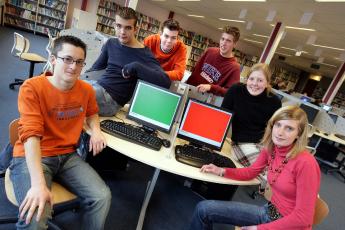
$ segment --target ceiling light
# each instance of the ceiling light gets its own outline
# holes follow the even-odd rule
[[[266,21],[273,21],[273,20],[276,15],[276,11],[274,10],[270,10],[266,18]]]
[[[345,0],[315,0],[313,1],[320,2],[332,3],[337,2],[345,2]]]
[[[320,45],[314,44],[311,45],[313,46],[325,48],[332,49],[336,50],[345,51],[345,49],[341,48],[339,48],[333,47]]]
[[[245,21],[241,20],[235,20],[231,19],[219,18],[219,20],[224,21],[229,21],[234,22],[245,23]]]
[[[288,54],[278,52],[275,52],[275,54],[287,56],[293,56]]]
[[[310,12],[305,12],[302,16],[300,20],[299,24],[304,25],[308,25],[310,22],[312,18],[314,13]]]
[[[252,26],[253,26],[253,22],[251,21],[249,21],[246,26],[246,30],[251,30]]]
[[[247,9],[242,9],[240,12],[239,18],[241,19],[245,18],[245,17],[247,13]]]
[[[193,1],[191,2],[199,1],[201,0],[177,0],[182,2],[186,2]]]
[[[328,66],[336,68],[338,66],[330,64],[326,63],[319,63],[319,64]]]
[[[204,16],[200,15],[194,15],[190,14],[186,16],[192,17],[203,18],[206,18]]]
[[[266,2],[266,0],[224,0],[222,1],[226,1],[241,2]]]
[[[252,34],[255,36],[260,37],[269,38],[269,36],[257,34]]]
[[[286,26],[285,27],[285,28],[290,29],[300,30],[311,31],[317,31],[314,29],[300,27]],[[271,26],[275,26],[275,24],[270,24]]]
[[[280,48],[294,51],[301,52],[302,55],[302,53],[306,54],[309,52],[303,51],[299,50],[301,51],[299,51],[296,49],[285,47],[280,47]]]
[[[246,38],[242,40],[244,40],[250,42],[262,44],[263,42],[249,39]]]

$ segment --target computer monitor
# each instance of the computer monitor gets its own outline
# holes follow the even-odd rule
[[[306,104],[301,104],[300,107],[302,109],[306,112],[308,120],[308,123],[311,124],[313,123],[319,111],[318,109],[313,107]]]
[[[144,128],[152,131],[156,129],[160,130],[167,133],[170,133],[181,101],[181,95],[171,92],[167,89],[139,80],[136,86],[131,104],[128,112],[127,117],[128,118],[142,124]]]
[[[310,97],[303,95],[300,97],[300,101],[301,100],[305,102],[311,102],[312,100]]]
[[[221,150],[223,144],[225,140],[227,132],[231,122],[233,115],[230,111],[205,103],[199,101],[194,99],[189,99],[186,104],[184,114],[183,114],[178,132],[178,137],[189,141],[195,145],[200,145],[203,147],[207,147],[216,150]]]

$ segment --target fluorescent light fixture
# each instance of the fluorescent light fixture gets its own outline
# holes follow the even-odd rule
[[[324,57],[320,57],[317,59],[317,63],[323,63],[324,59]]]
[[[219,30],[223,30],[223,28],[221,27],[218,28]]]
[[[222,0],[226,2],[226,1],[241,2],[266,2],[266,0]]]
[[[315,0],[313,1],[320,2],[332,3],[337,2],[345,2],[345,0]]]
[[[191,17],[204,18],[206,18],[204,16],[200,15],[196,15],[188,14],[187,16]]]
[[[330,64],[326,63],[319,63],[319,64],[328,66],[336,68],[338,66]]]
[[[266,35],[256,34],[252,34],[255,36],[260,37],[268,38],[270,37]]]
[[[199,0],[179,0],[177,1],[184,2],[190,2],[201,1]]]
[[[317,31],[314,29],[300,27],[286,26],[284,27],[287,29],[293,29],[298,30],[313,31]],[[275,24],[270,24],[271,26],[275,26]]]
[[[332,47],[328,46],[320,45],[316,44],[312,44],[312,46],[314,46],[324,48],[332,49],[341,51],[345,51],[345,49],[341,48]]]
[[[276,15],[276,11],[274,10],[270,10],[266,18],[266,21],[273,21],[273,20]]]
[[[249,39],[245,38],[246,39],[242,39],[246,41],[255,43],[262,44],[263,42]]]
[[[314,13],[310,12],[305,12],[302,16],[300,20],[299,24],[304,25],[308,25],[310,22],[312,18]]]
[[[311,34],[308,39],[306,43],[307,44],[309,44],[310,45],[315,43],[317,38],[317,36],[313,34]]]
[[[246,26],[246,30],[251,30],[252,26],[253,26],[253,22],[251,21],[249,21]]]
[[[242,19],[244,19],[247,13],[247,9],[242,9],[240,12],[239,18]]]
[[[290,50],[297,52],[301,52],[302,55],[302,53],[306,54],[309,52],[304,51],[300,50],[302,51],[299,51],[296,49],[285,47],[281,47],[279,48]]]
[[[275,54],[286,56],[292,56],[292,55],[279,52],[275,52]]]
[[[219,20],[224,21],[229,21],[234,22],[245,23],[245,21],[241,20],[236,20],[223,18],[219,18]]]
[[[319,48],[315,51],[314,56],[319,57],[321,56],[322,52],[323,51]]]

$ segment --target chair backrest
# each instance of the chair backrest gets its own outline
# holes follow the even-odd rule
[[[14,44],[11,51],[12,55],[20,57],[22,53],[28,52],[30,45],[31,44],[27,42],[29,41],[22,35],[16,32],[14,32]]]
[[[329,208],[326,202],[323,199],[322,200],[318,194],[317,200],[315,206],[314,216],[313,219],[313,226],[316,225],[320,224],[328,215],[329,213]],[[265,198],[270,201],[272,196],[272,191],[269,185],[267,184],[264,195]]]
[[[18,138],[18,131],[19,123],[18,125],[19,119],[18,117],[17,119],[16,119],[11,122],[10,121],[9,128],[9,137],[11,145],[14,146],[14,145]]]

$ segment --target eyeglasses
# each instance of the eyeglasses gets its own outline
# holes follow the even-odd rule
[[[69,64],[70,65],[74,63],[75,62],[77,66],[82,67],[86,65],[85,60],[83,59],[75,60],[71,57],[58,57],[56,58],[62,59],[65,64]]]

